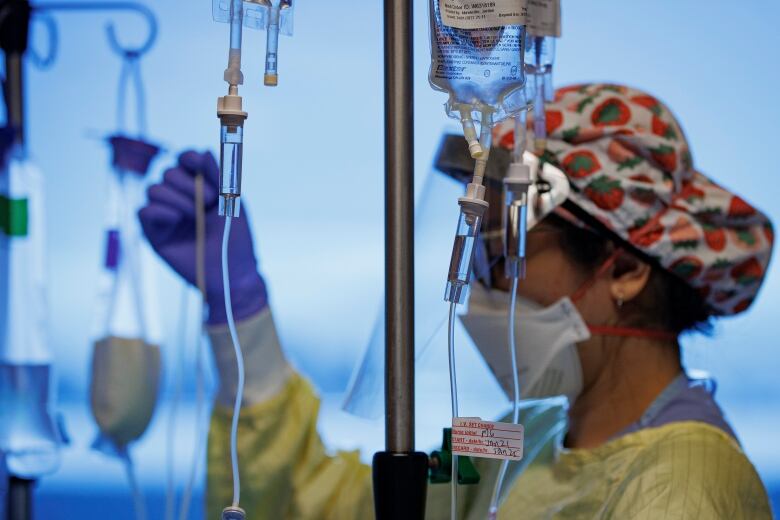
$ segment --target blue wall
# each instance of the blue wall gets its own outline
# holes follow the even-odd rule
[[[297,7],[294,39],[281,38],[280,85],[276,90],[262,87],[264,33],[245,32],[243,97],[247,111],[244,192],[251,214],[256,243],[285,347],[297,366],[325,392],[341,391],[370,334],[382,288],[382,44],[381,2],[350,0],[343,2],[300,2]],[[780,40],[775,21],[780,19],[780,3],[761,1],[741,10],[725,0],[703,3],[654,0],[581,2],[564,0],[564,38],[558,46],[557,84],[604,79],[643,87],[670,105],[683,123],[697,167],[739,193],[780,222],[780,188],[777,179],[778,70],[775,56]],[[78,408],[71,433],[75,446],[85,449],[93,434],[84,406],[101,242],[102,197],[108,162],[106,147],[93,136],[113,130],[119,59],[109,51],[102,29],[107,16],[60,14],[60,57],[51,70],[28,69],[28,136],[32,156],[47,177],[51,334],[60,376],[60,395],[68,410]],[[226,64],[227,26],[211,22],[208,1],[192,2],[148,2],[160,22],[160,41],[142,63],[147,91],[150,134],[170,151],[154,164],[154,179],[183,147],[214,148],[217,142],[216,97],[225,93],[222,72]],[[780,304],[780,269],[775,261],[756,305],[743,316],[721,321],[714,338],[691,338],[686,341],[689,364],[712,371],[719,381],[719,397],[756,466],[780,504],[780,456],[770,433],[780,430],[779,344],[775,328]],[[442,129],[448,125],[442,109],[444,97],[428,88],[427,6],[423,0],[416,2],[416,144],[417,188],[421,188]],[[149,257],[150,285],[158,296],[151,304],[157,338],[164,344],[170,365],[177,342],[180,284],[167,269]],[[144,26],[133,16],[122,16],[118,35],[129,43],[141,41]],[[160,465],[150,465],[146,474],[157,487]],[[149,439],[138,446],[138,452],[160,453]],[[54,483],[43,490],[58,497]],[[35,34],[35,46],[45,44],[40,34]]]

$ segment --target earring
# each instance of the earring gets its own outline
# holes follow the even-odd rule
[[[616,297],[616,304],[618,308],[619,309],[621,309],[623,307],[624,301],[622,294]]]

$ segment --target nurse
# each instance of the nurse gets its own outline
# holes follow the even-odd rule
[[[682,129],[667,107],[648,94],[619,84],[590,84],[561,88],[546,109],[548,141],[540,159],[564,173],[570,187],[566,200],[528,232],[527,277],[520,285],[518,358],[555,344],[556,354],[526,366],[524,374],[536,374],[524,397],[566,395],[569,399],[567,432],[562,442],[554,442],[509,486],[499,510],[498,518],[730,518],[772,518],[766,492],[714,398],[711,382],[691,379],[682,368],[678,336],[687,331],[707,331],[713,318],[741,313],[753,303],[764,278],[773,245],[773,228],[766,215],[696,170]],[[316,430],[319,401],[310,384],[289,365],[280,346],[262,277],[258,273],[246,212],[242,211],[230,238],[230,272],[234,309],[246,361],[246,387],[239,427],[242,507],[254,518],[361,519],[373,517],[371,471],[354,452],[327,454]],[[207,323],[221,381],[209,435],[208,516],[215,519],[232,496],[228,437],[236,379],[235,359],[224,317],[219,257],[222,222],[217,213],[218,169],[212,155],[187,152],[149,192],[149,203],[139,213],[143,229],[157,253],[188,281],[195,283],[194,172],[206,171],[207,235],[207,303],[211,311]],[[465,326],[487,360],[494,348],[505,351],[506,324],[495,321],[496,309],[506,314],[508,282],[504,276],[499,239],[486,242],[489,277],[474,282]],[[486,518],[492,482],[472,488],[460,507],[462,518]],[[449,518],[449,488],[430,486],[427,518]],[[512,149],[513,123],[496,129],[496,146]],[[499,191],[484,228],[500,226]],[[544,323],[543,316],[567,307],[566,319]],[[523,326],[539,332],[524,337]]]

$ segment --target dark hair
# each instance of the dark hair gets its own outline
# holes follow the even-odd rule
[[[652,270],[647,284],[640,294],[625,305],[621,310],[621,317],[628,326],[665,330],[679,334],[685,332],[698,332],[710,335],[712,329],[711,318],[713,314],[703,298],[698,291],[668,271],[658,266],[657,263],[638,252],[631,250],[633,256],[649,264]],[[626,244],[621,244],[606,231],[593,231],[581,228],[553,214],[545,219],[553,225],[561,229],[560,245],[566,256],[586,272],[595,272],[609,257],[617,246],[625,248]],[[615,266],[616,273],[626,272],[636,266],[632,259],[621,259]]]

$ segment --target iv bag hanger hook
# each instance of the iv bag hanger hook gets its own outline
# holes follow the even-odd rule
[[[149,8],[142,4],[134,2],[47,2],[33,6],[33,12],[72,11],[131,11],[140,15],[146,20],[148,27],[148,33],[144,42],[136,47],[126,47],[119,43],[114,23],[110,21],[106,26],[106,33],[111,49],[122,57],[135,58],[139,57],[151,50],[156,40],[158,31],[157,21],[153,13]]]

